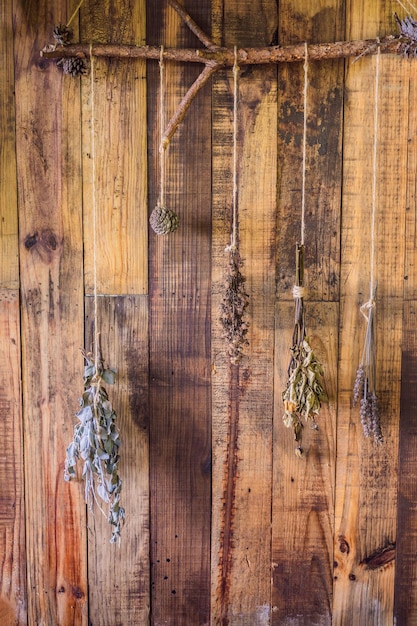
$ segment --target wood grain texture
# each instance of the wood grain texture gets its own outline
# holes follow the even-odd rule
[[[16,168],[15,137],[15,112],[14,79],[13,36],[13,9],[12,0],[5,0],[0,7],[0,57],[2,61],[0,65],[0,202],[0,287],[16,289],[19,283],[18,252],[18,230]]]
[[[294,303],[280,302],[277,308],[275,346],[275,384],[274,447],[274,477],[272,510],[273,528],[272,552],[273,560],[272,624],[283,625],[291,624],[326,626],[332,624],[332,582],[334,515],[334,489],[337,377],[337,335],[338,303],[315,303],[308,301],[306,305],[306,325],[311,344],[324,369],[326,390],[329,401],[323,404],[318,419],[318,432],[305,425],[303,432],[303,457],[299,458],[294,454],[295,444],[292,432],[285,427],[282,421],[283,407],[281,395],[287,380],[288,358],[294,320]]]
[[[212,512],[212,624],[252,626],[270,624],[271,586],[271,508],[273,365],[276,170],[276,129],[277,117],[276,94],[276,68],[260,68],[239,71],[238,114],[238,203],[240,250],[244,263],[242,272],[246,278],[245,289],[249,296],[247,318],[250,324],[248,338],[250,343],[239,366],[230,364],[219,320],[219,309],[224,293],[228,259],[225,248],[230,242],[232,212],[233,116],[233,72],[221,72],[215,79],[213,87],[213,148],[212,341],[213,465]],[[213,2],[213,31],[216,43],[240,46],[269,43],[277,26],[276,6],[274,2],[227,2]]]
[[[417,519],[415,510],[416,494],[416,460],[415,456],[416,434],[415,420],[416,404],[417,346],[415,329],[417,311],[415,302],[407,301],[404,305],[403,328],[403,344],[401,390],[400,435],[398,479],[397,526],[398,537],[396,547],[396,569],[394,607],[394,616],[396,623],[406,626],[412,626],[417,620],[417,574],[415,554],[417,549]]]
[[[341,283],[343,287],[341,303],[338,435],[338,459],[336,473],[335,579],[333,617],[334,624],[356,623],[384,626],[393,623],[394,571],[396,520],[398,427],[401,367],[402,305],[404,274],[407,136],[407,118],[400,117],[397,113],[408,93],[410,65],[397,58],[381,58],[379,102],[376,236],[375,277],[378,282],[376,317],[377,365],[377,385],[384,442],[380,447],[364,438],[357,408],[351,408],[352,389],[361,354],[365,328],[358,308],[369,298],[370,254],[370,228],[372,181],[372,166],[375,60],[364,59],[349,67],[346,80],[347,97],[345,111],[342,250]],[[370,24],[378,24],[380,17],[376,6],[353,3],[347,19],[354,31],[367,36]],[[391,553],[390,558],[378,562],[378,555]],[[358,32],[358,22],[364,26]],[[368,562],[377,564],[369,568]]]
[[[94,103],[95,203],[98,220],[97,251],[100,261],[97,267],[97,288],[99,293],[110,295],[133,294],[146,294],[148,289],[147,226],[146,90],[146,66],[144,60],[95,59]],[[81,37],[83,41],[145,44],[145,0],[107,0],[103,3],[95,1],[87,3],[81,12]],[[93,152],[91,133],[91,81],[89,76],[82,80],[83,118],[83,183],[86,292],[91,294],[93,290],[94,259],[92,242],[93,238],[92,224],[93,198],[92,164]]]
[[[89,514],[89,574],[90,626],[139,624],[145,626],[149,618],[149,464],[148,453],[148,296],[121,296],[116,297],[99,297],[98,304],[97,328],[100,333],[102,356],[107,366],[117,369],[116,385],[106,387],[115,412],[121,440],[119,474],[122,481],[122,504],[126,512],[126,522],[122,530],[120,546],[109,544],[111,532],[106,518],[95,507],[93,515]],[[94,341],[95,327],[93,298],[86,298],[86,345],[90,348]]]
[[[151,545],[151,590],[152,622],[155,626],[183,624],[201,626],[209,624],[210,594],[210,521],[211,503],[210,488],[211,464],[210,453],[211,431],[210,382],[210,238],[211,177],[210,154],[211,107],[209,88],[205,88],[197,97],[170,145],[167,156],[166,204],[179,214],[180,228],[170,236],[157,236],[151,231],[149,243],[150,268],[150,441]],[[163,2],[152,1],[147,4],[148,27],[147,40],[150,45],[195,45],[196,41],[172,9]],[[158,171],[159,117],[159,75],[157,63],[149,67],[148,94],[148,113],[150,172],[150,211],[155,207],[159,189]],[[198,73],[199,69],[166,64],[166,118],[170,116]],[[204,28],[208,28],[210,2],[186,5],[195,20]]]
[[[306,315],[307,333],[313,349],[324,368],[329,403],[323,404],[318,420],[320,430],[316,433],[306,425],[303,432],[304,458],[296,458],[292,433],[285,428],[282,419],[283,412],[282,393],[286,385],[294,318],[294,303],[291,290],[295,280],[295,245],[301,236],[301,211],[304,71],[302,65],[279,68],[278,83],[279,122],[278,127],[277,290],[275,345],[274,463],[272,512],[273,520],[272,555],[273,560],[272,623],[278,625],[301,624],[329,625],[332,619],[332,591],[334,474],[336,450],[337,329],[339,310],[340,269],[339,265],[341,164],[343,85],[343,63],[332,61],[308,64],[306,160],[305,253]],[[319,4],[299,1],[281,3],[278,36],[279,44],[286,44],[301,41],[331,41],[343,38],[343,5],[338,1],[330,0]]]
[[[79,126],[80,112],[79,82],[64,78],[52,63],[40,59],[38,51],[50,38],[53,26],[66,18],[66,2],[41,3],[17,2],[15,6],[16,137],[18,174],[22,327],[22,359],[27,557],[29,623],[41,625],[58,624],[62,626],[87,624],[86,544],[85,539],[85,506],[76,486],[66,484],[63,479],[65,448],[72,434],[71,416],[77,403],[76,377],[79,347],[83,342],[82,250],[80,164],[81,154]]]
[[[342,131],[341,127],[343,99],[343,61],[325,61],[320,63],[310,62],[308,68],[305,209],[305,279],[310,300],[338,301],[339,296],[340,218],[340,193]],[[287,64],[279,68],[278,81],[278,106],[279,110],[278,143],[278,229],[277,233],[278,255],[278,299],[292,299],[291,291],[294,281],[294,271],[295,243],[300,240],[303,121],[304,114],[303,107],[304,73],[303,64]],[[334,41],[342,39],[344,34],[343,3],[338,0],[328,0],[320,3],[291,0],[280,4],[278,40],[281,45],[300,42]]]
[[[3,451],[0,462],[0,482],[1,486],[0,505],[0,552],[1,556],[0,577],[0,617],[4,624],[23,626],[27,619],[24,496],[23,446],[22,425],[20,354],[20,317],[18,292],[11,290],[0,290],[0,412],[2,416],[3,432]]]

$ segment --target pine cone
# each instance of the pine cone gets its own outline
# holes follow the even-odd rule
[[[152,212],[149,221],[150,224],[155,233],[159,235],[165,235],[174,232],[178,228],[179,224],[179,219],[177,214],[173,211],[164,207],[157,206]]]
[[[74,57],[65,58],[61,59],[57,62],[57,66],[62,68],[63,72],[70,75],[74,77],[85,74],[86,72],[86,66],[84,60],[81,58]]]
[[[58,24],[53,31],[53,36],[57,44],[64,46],[70,43],[70,41],[72,38],[72,32],[66,25]]]

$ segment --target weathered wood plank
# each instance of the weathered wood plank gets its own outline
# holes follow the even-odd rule
[[[401,389],[400,435],[399,458],[399,471],[397,527],[396,564],[394,607],[394,616],[398,625],[411,626],[417,621],[417,565],[415,557],[417,549],[417,519],[415,509],[415,504],[417,496],[416,489],[416,433],[415,417],[417,405],[415,392],[416,386],[417,365],[416,316],[417,311],[415,302],[406,302],[404,306],[403,329],[403,343]]]
[[[357,623],[384,626],[393,623],[394,569],[396,522],[398,430],[401,366],[402,306],[404,273],[407,148],[407,118],[397,115],[409,95],[410,65],[398,57],[382,57],[380,61],[376,237],[375,277],[378,282],[376,317],[377,363],[377,385],[384,442],[380,447],[363,437],[358,408],[351,408],[353,382],[362,350],[365,326],[359,308],[369,297],[372,172],[374,93],[376,59],[363,59],[348,67],[346,82],[347,97],[345,111],[342,254],[339,393],[338,432],[338,458],[336,472],[336,503],[334,613],[334,624]],[[354,36],[381,33],[381,9],[387,13],[390,6],[355,3],[350,6],[348,14],[348,31]]]
[[[107,521],[95,507],[93,515],[89,515],[89,568],[90,625],[95,626],[138,624],[145,626],[148,622],[149,610],[149,509],[148,414],[148,296],[122,296],[113,298],[103,297],[98,298],[97,328],[100,334],[102,356],[107,366],[116,368],[118,372],[115,387],[107,386],[107,391],[116,413],[121,440],[119,474],[123,483],[122,492],[122,504],[126,512],[126,522],[122,530],[120,546],[108,544],[111,532]],[[93,298],[86,298],[86,344],[89,349],[94,343],[95,326]],[[80,373],[83,366],[80,359]]]
[[[313,300],[338,300],[339,292],[341,146],[342,142],[341,119],[343,100],[343,61],[310,62],[308,67],[306,173],[306,208],[305,282],[308,286],[309,298]],[[294,283],[294,243],[300,239],[302,158],[304,69],[302,64],[288,64],[279,67],[278,104],[279,109],[278,162],[278,299],[292,299],[291,290]],[[325,0],[318,9],[317,3],[303,0],[292,0],[280,4],[278,40],[281,45],[305,41],[312,42],[341,40],[344,34],[343,3],[339,0]]]
[[[276,137],[277,112],[276,97],[276,67],[248,69],[239,71],[238,116],[238,202],[240,250],[244,263],[242,272],[246,277],[245,289],[249,296],[247,315],[250,325],[248,337],[250,343],[240,364],[231,366],[219,321],[219,307],[224,295],[228,256],[224,249],[230,242],[232,211],[233,165],[233,72],[223,72],[216,76],[213,87],[213,146],[212,343],[213,465],[212,512],[212,623],[246,626],[268,625],[271,618],[271,507],[273,368],[273,350],[275,273]],[[213,2],[213,31],[216,42],[229,46],[270,44],[277,26],[276,2],[228,2]]]
[[[306,163],[305,252],[306,317],[307,333],[317,357],[323,365],[329,402],[323,405],[318,418],[319,432],[314,432],[306,425],[303,432],[304,458],[296,458],[292,433],[287,431],[282,421],[283,410],[282,395],[286,382],[294,322],[294,305],[291,290],[295,280],[295,245],[301,236],[301,212],[304,68],[302,64],[279,68],[278,97],[279,116],[278,135],[278,164],[277,293],[275,347],[274,474],[272,511],[273,519],[272,555],[273,559],[272,624],[331,624],[333,543],[334,521],[333,517],[338,343],[336,329],[338,324],[340,207],[343,83],[343,63],[332,61],[308,64]],[[329,0],[320,4],[301,1],[280,3],[278,43],[333,41],[343,38],[343,4],[337,0]]]
[[[82,254],[80,162],[81,150],[78,128],[80,116],[79,82],[63,77],[52,63],[39,59],[39,49],[50,39],[53,26],[66,20],[67,2],[15,3],[16,140],[18,173],[22,326],[22,370],[24,415],[26,530],[28,572],[28,616],[30,624],[80,625],[87,623],[87,606],[85,509],[83,499],[75,486],[66,484],[63,479],[65,448],[72,434],[71,417],[78,392],[75,380],[79,346],[83,343]]]
[[[303,431],[303,457],[298,459],[294,452],[295,444],[292,433],[282,423],[283,408],[281,395],[287,381],[288,354],[291,343],[294,318],[294,304],[281,302],[277,308],[275,347],[276,362],[275,377],[276,392],[275,405],[274,444],[273,541],[273,563],[272,624],[305,624],[330,625],[332,621],[332,579],[334,515],[335,420],[337,388],[337,341],[338,303],[314,303],[309,301],[306,305],[306,323],[311,344],[325,371],[325,381],[329,402],[323,405],[318,418],[319,431],[312,430],[307,424]]]
[[[0,290],[0,344],[1,348],[0,369],[0,412],[2,419],[3,453],[0,462],[0,482],[1,486],[0,505],[0,551],[1,555],[0,580],[0,617],[4,624],[19,625],[26,624],[27,617],[24,500],[23,451],[20,370],[20,317],[18,292],[10,290]]]
[[[150,264],[150,453],[151,534],[151,600],[154,626],[182,624],[201,626],[209,624],[210,590],[210,453],[211,431],[210,396],[210,218],[211,197],[210,134],[211,111],[210,92],[205,88],[193,103],[184,122],[177,132],[168,150],[167,162],[166,204],[180,215],[180,228],[173,235],[158,237],[151,231],[149,244]],[[172,9],[163,2],[147,2],[148,29],[147,42],[152,45],[199,45]],[[159,75],[157,63],[149,66],[148,94],[148,112],[150,175],[150,212],[156,204],[159,188],[158,172],[159,116]],[[166,63],[166,119],[171,115],[200,69]],[[201,26],[207,28],[210,16],[210,2],[205,0],[196,4],[189,2],[187,7]]]
[[[0,10],[0,57],[3,61],[0,65],[0,201],[0,287],[16,289],[19,283],[18,252],[18,226],[17,201],[15,138],[15,112],[14,79],[13,36],[13,13],[12,0],[8,0],[1,3]]]
[[[94,143],[95,175],[96,181],[92,181],[92,167],[93,149],[91,137],[91,84],[90,77],[83,78],[83,158],[85,269],[86,292],[92,294],[94,286],[94,261],[92,239],[93,183],[97,216],[97,255],[100,259],[97,269],[97,287],[99,293],[111,295],[148,293],[147,226],[146,89],[146,63],[142,60],[95,59],[94,103],[95,111],[94,119],[95,139]],[[87,2],[81,12],[81,37],[83,41],[145,44],[145,0],[108,0],[104,2]]]

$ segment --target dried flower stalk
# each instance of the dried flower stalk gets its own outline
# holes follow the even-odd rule
[[[81,409],[76,413],[79,421],[74,427],[73,439],[67,448],[64,474],[65,480],[69,481],[76,476],[76,470],[77,460],[81,459],[84,463],[82,477],[85,482],[85,499],[92,509],[95,502],[112,527],[111,543],[115,543],[120,537],[120,533],[125,517],[124,508],[120,506],[120,496],[122,485],[118,472],[120,439],[116,423],[116,414],[109,400],[104,384],[114,384],[115,378],[115,371],[111,369],[105,369],[101,360],[96,364],[91,353],[82,352],[85,360],[84,375],[84,392],[79,401]],[[99,503],[98,498],[108,506],[108,514],[104,513],[102,507]]]
[[[296,245],[296,281],[294,290],[295,308],[295,322],[291,350],[291,357],[288,369],[288,379],[286,387],[282,395],[285,410],[283,418],[285,426],[293,429],[295,441],[299,443],[295,451],[298,456],[302,456],[301,438],[303,423],[302,419],[312,420],[313,428],[317,428],[316,417],[319,412],[322,402],[326,397],[322,382],[323,369],[316,357],[306,337],[305,320],[303,279],[304,267],[304,245]]]
[[[367,325],[362,356],[357,372],[354,386],[353,399],[354,406],[356,406],[360,398],[360,416],[364,434],[368,438],[372,438],[378,443],[383,443],[383,437],[381,428],[377,394],[376,393],[376,359],[374,325],[376,286],[371,295],[370,300],[361,307],[361,312],[367,321]]]
[[[249,303],[249,296],[245,291],[244,286],[246,279],[241,273],[240,268],[243,264],[239,251],[236,246],[231,246],[230,251],[228,272],[225,283],[226,289],[220,308],[221,315],[220,320],[224,332],[222,336],[227,342],[231,363],[238,364],[243,355],[243,347],[249,344],[247,336],[249,325],[245,318],[245,312]]]

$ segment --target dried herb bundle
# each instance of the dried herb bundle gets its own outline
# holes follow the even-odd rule
[[[76,477],[76,468],[77,460],[81,459],[84,463],[82,475],[85,482],[85,501],[92,507],[95,501],[104,515],[106,515],[98,502],[98,498],[108,506],[107,520],[112,527],[111,543],[116,542],[120,537],[120,533],[125,517],[125,511],[120,505],[120,496],[122,485],[118,472],[120,439],[116,423],[116,414],[109,400],[104,384],[114,384],[115,378],[115,371],[111,369],[104,369],[102,361],[96,365],[91,354],[82,352],[85,360],[84,375],[84,392],[79,401],[81,409],[76,413],[79,421],[74,427],[73,441],[67,446],[64,478],[68,481]]]
[[[370,300],[360,308],[367,322],[362,358],[357,371],[353,396],[353,403],[355,407],[360,399],[360,416],[365,437],[371,437],[378,443],[382,443],[383,441],[378,404],[378,400],[376,392],[376,360],[375,347],[374,324],[375,298],[375,289]]]
[[[232,364],[238,364],[243,355],[243,347],[249,344],[247,336],[249,325],[244,316],[249,303],[249,297],[244,288],[245,279],[240,270],[243,264],[238,250],[236,246],[231,246],[230,251],[228,272],[225,283],[226,290],[220,308],[221,315],[220,320],[224,332],[222,336],[228,342],[228,351]]]
[[[285,410],[283,418],[285,426],[293,428],[295,441],[299,444],[296,450],[296,455],[301,456],[303,452],[301,445],[301,435],[303,426],[302,417],[306,420],[312,420],[313,427],[317,429],[316,416],[319,412],[322,402],[326,397],[322,382],[323,370],[312,349],[306,337],[303,292],[304,246],[297,244],[296,253],[296,283],[294,288],[295,310],[295,322],[291,350],[291,357],[288,369],[288,379],[286,387],[282,395]]]
[[[394,16],[400,31],[400,36],[405,39],[399,44],[399,52],[408,58],[417,57],[417,22],[410,16],[406,16],[402,21],[395,12]]]

